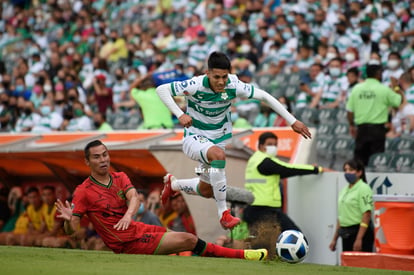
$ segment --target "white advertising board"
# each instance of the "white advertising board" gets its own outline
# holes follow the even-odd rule
[[[333,252],[329,250],[329,245],[332,239],[336,225],[337,215],[337,200],[339,191],[347,185],[342,172],[329,172],[321,175],[303,176],[289,178],[287,186],[287,210],[288,214],[301,229],[309,241],[310,253],[305,261],[312,263],[334,265],[340,264],[341,242],[338,241],[337,251]],[[374,194],[394,196],[393,195],[412,197],[414,196],[414,174],[390,173],[367,173],[367,180],[371,187]]]

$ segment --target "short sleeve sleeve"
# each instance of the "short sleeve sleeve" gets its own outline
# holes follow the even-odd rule
[[[72,215],[76,216],[81,217],[86,213],[88,207],[87,200],[85,196],[84,190],[80,188],[77,188],[74,193],[72,203]]]
[[[198,87],[203,84],[202,83],[203,81],[207,81],[207,79],[205,80],[203,79],[208,77],[204,76],[198,76],[187,80],[181,81],[175,81],[170,84],[171,86],[171,92],[173,96],[184,96],[191,95],[195,94],[198,90]]]
[[[361,212],[364,213],[368,211],[372,211],[373,207],[373,204],[372,191],[368,184],[365,184],[362,189],[361,187],[360,196],[360,200],[359,200]]]

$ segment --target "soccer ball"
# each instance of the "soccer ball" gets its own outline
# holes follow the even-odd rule
[[[277,240],[276,245],[276,252],[279,257],[284,261],[291,263],[297,263],[302,261],[307,256],[309,249],[308,243],[304,235],[300,232],[296,230],[286,230],[281,233]]]

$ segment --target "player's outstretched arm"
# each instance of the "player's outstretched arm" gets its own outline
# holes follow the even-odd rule
[[[284,106],[275,98],[266,92],[266,91],[256,88],[253,97],[262,101],[264,101],[277,113],[285,119],[296,133],[300,134],[306,139],[311,138],[311,134],[307,126],[302,122],[296,119],[292,114],[288,112]]]
[[[80,218],[72,215],[72,209],[70,203],[66,200],[64,204],[61,200],[58,199],[55,204],[57,210],[59,214],[56,217],[64,219],[64,227],[66,234],[71,235],[80,227]]]
[[[158,95],[162,101],[173,114],[178,118],[181,125],[185,127],[188,127],[192,125],[192,118],[184,113],[176,103],[171,95],[171,88],[170,84],[162,84],[156,88],[156,91]]]

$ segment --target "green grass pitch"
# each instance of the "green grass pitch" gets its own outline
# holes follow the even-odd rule
[[[193,257],[134,255],[120,255],[109,252],[60,249],[20,247],[0,246],[0,275],[20,275],[24,274],[37,275],[77,275],[86,274],[113,275],[124,274],[178,274],[182,275],[203,274],[215,274],[235,275],[252,274],[263,275],[267,274],[318,275],[346,275],[353,274],[374,275],[413,274],[409,272],[371,269],[299,263],[301,264],[291,264],[275,261],[254,262],[236,259]]]

